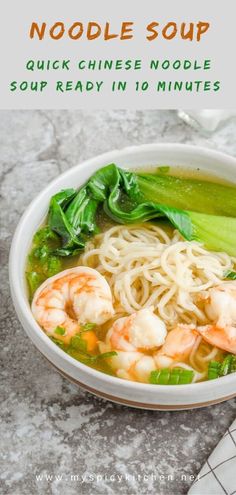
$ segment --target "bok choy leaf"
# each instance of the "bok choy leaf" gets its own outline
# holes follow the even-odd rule
[[[225,275],[225,278],[229,280],[236,280],[236,272],[232,271],[227,271]]]
[[[118,223],[125,224],[143,222],[161,217],[167,218],[179,231],[186,240],[194,240],[202,243],[209,250],[224,251],[231,255],[236,255],[236,218],[232,218],[236,212],[236,188],[202,181],[191,181],[191,188],[186,180],[168,176],[161,176],[161,183],[151,175],[140,176],[135,173],[122,170],[115,165],[111,164],[97,171],[79,191],[71,190],[62,191],[51,198],[49,213],[49,227],[61,237],[61,246],[55,253],[64,256],[76,254],[83,249],[89,236],[97,232],[96,216],[98,209],[103,208],[107,215]],[[224,216],[212,215],[212,211],[224,211]],[[204,214],[200,211],[204,204]],[[220,205],[215,209],[217,200]],[[181,204],[185,209],[176,207]],[[228,193],[223,199],[223,195]]]

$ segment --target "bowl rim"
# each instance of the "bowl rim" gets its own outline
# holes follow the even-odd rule
[[[26,223],[31,219],[33,211],[40,203],[40,208],[42,209],[41,203],[42,199],[59,180],[62,181],[65,177],[69,178],[78,169],[78,173],[89,165],[96,164],[99,160],[109,163],[113,160],[113,154],[121,157],[125,154],[131,155],[136,152],[166,151],[175,148],[176,152],[192,153],[195,152],[200,155],[213,159],[219,159],[236,168],[236,158],[226,153],[206,147],[195,145],[182,144],[173,142],[167,143],[152,143],[125,147],[121,149],[114,149],[85,160],[67,170],[48,183],[48,184],[30,203],[22,215],[15,230],[12,240],[9,257],[9,277],[11,293],[14,306],[18,306],[24,321],[26,321],[37,336],[48,348],[52,353],[57,355],[60,361],[64,361],[93,378],[99,378],[102,382],[115,386],[119,386],[123,389],[131,389],[146,392],[153,392],[158,394],[160,390],[165,395],[178,390],[185,396],[195,390],[196,393],[205,391],[211,387],[211,391],[218,388],[219,383],[219,379],[189,384],[184,384],[180,386],[174,385],[156,385],[125,380],[102,372],[92,368],[74,359],[53,343],[43,331],[33,317],[29,303],[27,304],[21,290],[21,274],[17,261],[17,255]],[[232,374],[220,378],[220,384],[231,384],[235,381],[236,377]],[[36,347],[38,346],[33,342]]]

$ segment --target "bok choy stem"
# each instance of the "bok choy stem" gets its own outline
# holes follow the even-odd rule
[[[195,211],[201,213],[224,216],[236,217],[236,187],[226,184],[215,183],[208,180],[201,180],[189,178],[181,178],[169,175],[153,174],[143,174],[137,173],[137,180],[138,186],[142,196],[142,201],[152,201],[186,210]]]

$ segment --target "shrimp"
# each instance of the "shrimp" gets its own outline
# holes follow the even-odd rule
[[[32,312],[36,320],[49,336],[54,335],[56,327],[60,326],[66,331],[64,341],[69,341],[71,337],[80,331],[80,326],[87,323],[102,324],[109,320],[113,316],[114,312],[110,287],[103,276],[94,269],[85,267],[77,267],[63,271],[56,275],[48,279],[39,287],[35,293],[32,304]]]
[[[155,359],[150,355],[145,355],[144,353],[137,350],[135,351],[127,351],[119,350],[112,348],[110,343],[99,342],[99,349],[101,353],[112,351],[110,350],[116,351],[116,355],[110,358],[109,359],[109,363],[112,369],[115,373],[117,377],[133,381],[148,382],[149,380],[150,373],[156,369]]]
[[[112,349],[125,351],[150,350],[154,348],[159,347],[164,343],[167,332],[165,324],[160,318],[153,313],[153,308],[145,308],[129,316],[117,319],[107,334],[106,340],[110,344]]]
[[[198,327],[198,331],[207,342],[225,351],[236,354],[236,281],[227,281],[211,289],[201,297],[205,303],[205,310],[208,318],[214,323]]]
[[[236,355],[236,327],[228,325],[224,327],[220,327],[216,325],[212,324],[213,325],[207,325],[200,327],[198,327],[198,331],[205,341],[206,341],[210,344],[223,350]]]
[[[163,368],[168,367],[175,362],[181,361],[185,361],[189,356],[199,336],[196,328],[192,325],[179,324],[172,330],[168,333],[164,344],[159,351],[155,354],[155,361],[158,367],[159,368]]]
[[[132,381],[149,382],[150,373],[156,369],[155,361],[153,357],[137,352],[131,352],[117,351],[117,355],[113,357],[111,361],[111,365],[116,374],[119,378],[123,378]]]
[[[167,331],[164,322],[153,313],[153,308],[143,309],[126,317],[116,320],[110,329],[107,333],[105,343],[100,342],[99,346],[100,352],[116,351],[116,355],[110,359],[110,363],[117,376],[121,378],[143,382],[148,382],[151,371],[155,370],[156,366],[154,358],[150,355],[145,355],[143,351],[149,351],[154,350],[162,345],[165,339]]]
[[[236,325],[236,282],[230,281],[226,281],[219,285],[208,290],[202,297],[205,302],[204,306],[207,315],[210,320],[215,322],[218,327],[223,327],[227,325]]]

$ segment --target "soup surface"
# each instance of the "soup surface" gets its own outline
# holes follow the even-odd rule
[[[53,342],[74,358],[98,370],[124,379],[155,384],[183,384],[216,378],[236,370],[236,312],[234,308],[236,300],[236,283],[234,241],[228,240],[228,230],[232,236],[236,211],[236,189],[234,185],[199,171],[164,166],[121,175],[119,191],[113,205],[112,195],[116,185],[108,186],[107,199],[100,199],[99,195],[104,188],[94,190],[94,185],[100,185],[100,176],[88,187],[76,194],[67,192],[67,196],[52,198],[46,222],[34,236],[27,263],[26,272],[29,288],[29,296],[35,318]],[[114,180],[114,174],[120,169],[109,167],[109,181]]]

